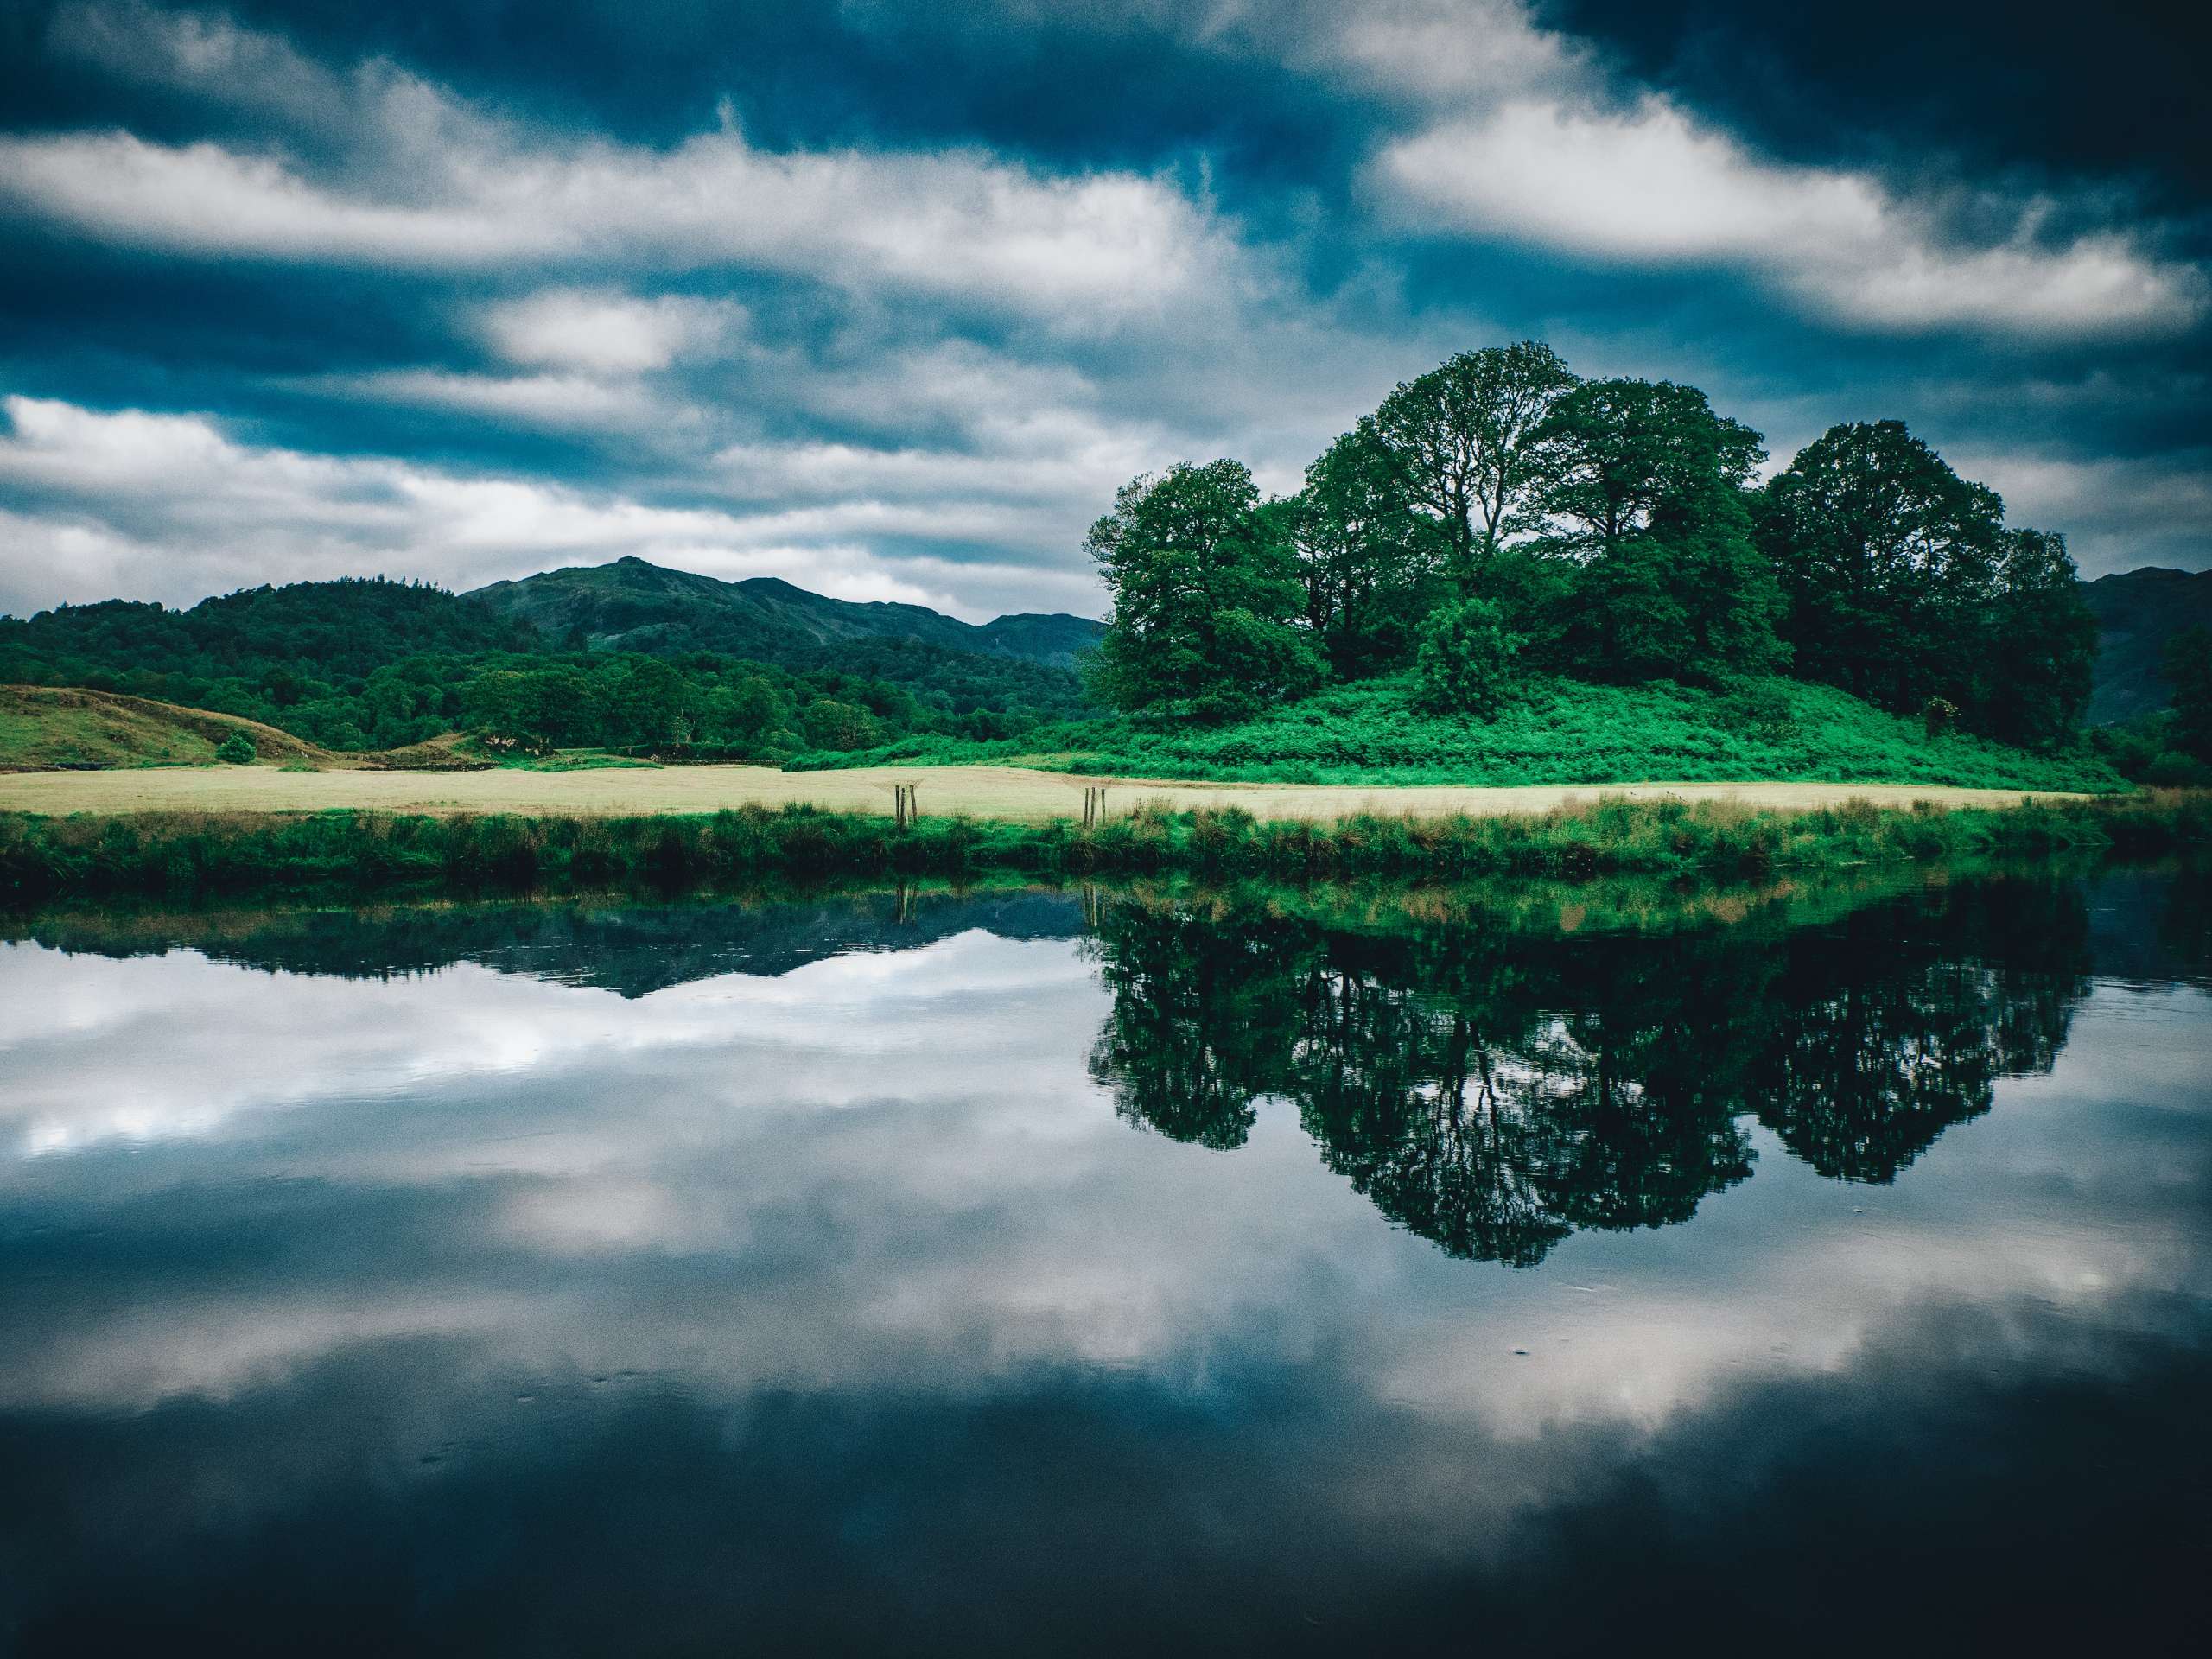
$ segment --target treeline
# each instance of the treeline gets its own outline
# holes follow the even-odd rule
[[[1043,664],[896,640],[859,642],[813,666],[787,668],[696,650],[669,657],[588,652],[550,641],[535,627],[435,587],[373,578],[261,588],[209,600],[186,611],[124,601],[59,607],[26,620],[0,617],[0,683],[72,685],[138,696],[260,721],[334,750],[398,749],[461,728],[526,749],[583,746],[660,750],[705,749],[765,760],[806,752],[851,750],[920,734],[995,740],[1087,711],[1073,675]]]
[[[2088,696],[2097,639],[2062,536],[2006,525],[1997,493],[1962,479],[1897,421],[1835,426],[1763,485],[1761,435],[1713,410],[1703,392],[1669,382],[1579,378],[1548,346],[1528,342],[1462,353],[1395,391],[1311,465],[1296,495],[1264,501],[1242,463],[1182,464],[1128,484],[1088,537],[1114,604],[1092,676],[1096,690],[1123,712],[1160,721],[1237,719],[1338,681],[1412,671],[1431,708],[1485,715],[1532,675],[1725,686],[1779,672],[1840,687],[1882,708],[2016,744],[2050,744],[2075,729]]]
[[[2212,630],[2199,626],[2178,630],[2167,639],[2160,656],[2161,674],[2171,691],[2171,705],[2120,725],[2092,730],[2092,747],[2127,779],[2161,786],[2203,786],[2212,784]]]

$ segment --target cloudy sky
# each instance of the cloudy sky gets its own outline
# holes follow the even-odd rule
[[[2034,8],[1878,0],[1814,19],[1718,0],[975,0],[956,6],[868,0],[327,0],[182,10],[130,0],[0,1],[0,611],[120,594],[180,603],[252,582],[381,571],[458,587],[629,553],[722,576],[775,574],[843,597],[916,600],[976,620],[1011,609],[1100,609],[1080,537],[1121,480],[1175,460],[1236,454],[1275,490],[1389,388],[1457,349],[1534,334],[1582,370],[1687,379],[1764,432],[1778,461],[1834,421],[1901,416],[2028,523],[2066,532],[2086,572],[2212,562],[2212,154],[2195,83],[2212,30],[2132,5],[2038,24]]]

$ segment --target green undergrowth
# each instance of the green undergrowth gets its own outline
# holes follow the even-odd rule
[[[805,757],[791,764],[798,770],[899,763],[1035,765],[1086,773],[1263,782],[1343,784],[1594,785],[1648,781],[1873,782],[2103,793],[2125,787],[2116,772],[2082,745],[2051,754],[2019,751],[1960,733],[1929,737],[1919,723],[1883,712],[1835,688],[1776,677],[1726,692],[1662,683],[1624,688],[1556,679],[1530,685],[1489,719],[1425,714],[1414,706],[1409,680],[1382,680],[1340,687],[1241,723],[1158,729],[1117,719],[1041,728],[1018,739],[988,743],[925,734],[874,749]]]
[[[404,816],[366,813],[0,817],[0,896],[21,905],[64,894],[224,893],[339,883],[353,887],[565,890],[639,883],[668,890],[731,885],[761,877],[963,875],[997,871],[1048,876],[1190,874],[1307,881],[1380,877],[1434,880],[1529,876],[1579,879],[1617,874],[1748,880],[1795,869],[2074,850],[2156,853],[2212,839],[2212,792],[2163,791],[2103,800],[2026,804],[2006,809],[1884,810],[1862,803],[1804,811],[1758,810],[1734,803],[1606,800],[1535,816],[1259,820],[1239,809],[1182,813],[1151,810],[1089,827],[1065,818],[1035,825],[948,816],[910,824],[803,806],[649,817]]]

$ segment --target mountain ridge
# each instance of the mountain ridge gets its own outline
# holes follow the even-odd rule
[[[661,651],[691,647],[779,662],[850,641],[908,640],[937,647],[1067,668],[1103,633],[1103,623],[1065,613],[1014,613],[974,625],[912,603],[838,600],[771,575],[726,581],[628,556],[606,564],[570,566],[472,589],[460,595],[531,625],[552,639],[575,639],[594,648]]]
[[[2081,583],[2082,595],[2100,626],[2099,652],[2086,721],[2091,726],[2120,724],[2167,707],[2171,695],[2159,669],[2165,641],[2175,632],[2191,626],[2212,627],[2212,571],[2191,572],[2169,567],[2146,566]]]

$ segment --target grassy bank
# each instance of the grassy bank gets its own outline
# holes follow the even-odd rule
[[[893,763],[1038,765],[1084,773],[1302,784],[1605,785],[1643,779],[1864,782],[2089,792],[2122,788],[2119,776],[2082,747],[2051,754],[2028,753],[1955,733],[1930,738],[1918,723],[1883,712],[1834,688],[1777,677],[1726,693],[1665,684],[1620,687],[1560,680],[1533,684],[1486,720],[1424,714],[1412,704],[1410,682],[1385,680],[1344,686],[1237,724],[1158,729],[1113,719],[1052,727],[995,744],[926,735],[855,754],[813,756],[799,764],[826,768]]]
[[[0,897],[19,904],[75,894],[222,893],[340,884],[359,888],[583,889],[636,883],[669,889],[729,885],[760,877],[949,875],[1008,872],[1046,875],[1191,874],[1302,880],[1378,876],[1421,880],[1625,874],[1746,880],[1798,868],[2075,849],[2152,853],[2212,839],[2212,793],[2153,792],[2107,800],[2038,803],[2003,809],[1885,810],[1860,804],[1800,811],[1759,810],[1726,802],[1605,800],[1541,815],[1485,817],[1346,817],[1333,823],[1259,819],[1240,810],[1141,813],[1088,827],[1064,818],[1038,824],[942,817],[901,828],[887,818],[793,807],[642,817],[404,816],[341,812],[291,817],[264,814],[45,817],[0,816]]]

